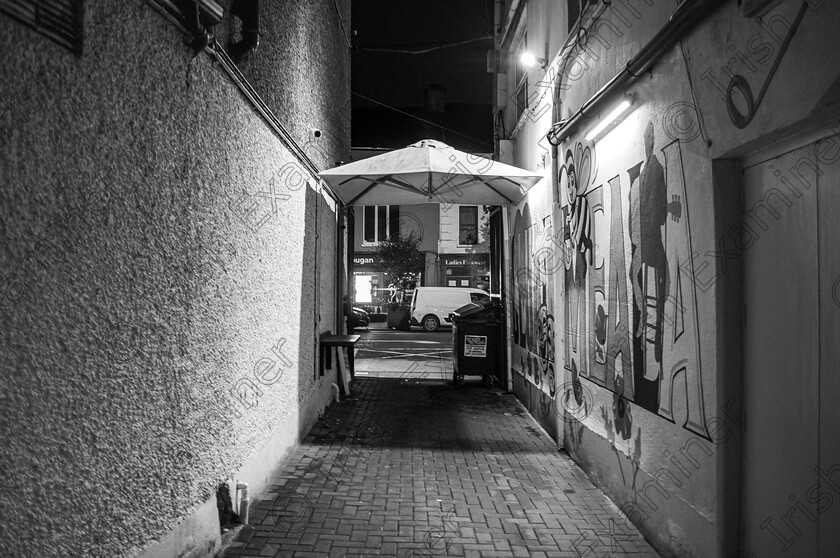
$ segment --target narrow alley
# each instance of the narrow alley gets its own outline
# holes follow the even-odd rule
[[[0,558],[499,557],[837,558],[840,545],[840,19],[840,1],[794,0],[0,0],[0,472]]]
[[[456,390],[451,381],[405,379],[356,379],[351,397],[331,406],[289,458],[280,476],[274,479],[265,498],[251,507],[250,525],[243,528],[223,556],[283,557],[418,556],[604,558],[610,556],[655,557],[656,553],[617,508],[553,442],[513,395],[497,388],[489,390],[474,382]]]

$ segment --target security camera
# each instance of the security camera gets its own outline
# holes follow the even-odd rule
[[[320,129],[312,128],[311,128],[309,133],[310,139],[311,141],[315,141],[320,139],[322,137],[323,133]]]

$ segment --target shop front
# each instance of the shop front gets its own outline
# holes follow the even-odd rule
[[[490,285],[490,261],[489,252],[480,254],[442,254],[440,258],[444,276],[442,285],[450,287],[468,287],[488,290]]]
[[[390,282],[382,267],[376,261],[375,255],[371,253],[355,253],[353,257],[353,304],[364,309],[374,316],[387,314],[387,304],[402,302],[402,297],[409,301],[414,289],[411,284],[405,293],[400,293],[398,288]]]

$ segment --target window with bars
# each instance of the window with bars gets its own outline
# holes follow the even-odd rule
[[[25,25],[78,55],[82,53],[83,21],[83,0],[0,0],[0,13],[10,17]]]
[[[463,206],[459,208],[459,244],[464,245],[473,245],[478,244],[478,210],[477,206]]]
[[[365,243],[374,244],[395,237],[399,235],[399,206],[377,205],[379,206],[365,206],[363,214],[363,237]]]

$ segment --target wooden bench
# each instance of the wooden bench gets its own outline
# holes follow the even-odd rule
[[[330,332],[325,332],[320,335],[320,375],[324,376],[325,370],[325,361],[327,367],[331,367],[331,353],[330,349],[334,347],[341,348],[348,348],[348,362],[351,379],[354,378],[354,351],[356,342],[360,339],[360,335],[335,335]]]

